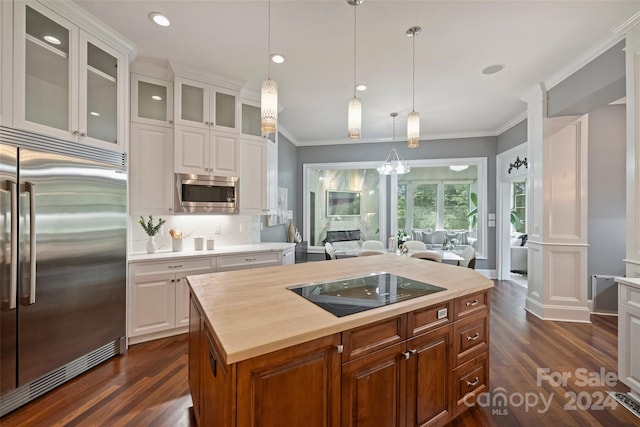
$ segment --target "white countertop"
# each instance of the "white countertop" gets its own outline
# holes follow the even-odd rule
[[[619,283],[634,287],[638,289],[640,289],[640,277],[615,277],[615,281]]]
[[[213,256],[220,255],[258,252],[277,251],[283,251],[289,248],[295,247],[295,243],[281,242],[266,242],[262,243],[239,245],[233,245],[216,247],[214,250],[187,250],[178,252],[174,252],[170,250],[157,251],[151,255],[145,252],[130,253],[128,256],[128,263],[138,262],[155,261],[169,260],[181,258],[187,258]]]

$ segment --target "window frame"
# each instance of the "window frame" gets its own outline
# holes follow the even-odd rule
[[[474,157],[472,158],[457,158],[410,160],[408,162],[410,168],[449,166],[459,164],[466,164],[477,167],[477,173],[476,192],[478,200],[476,258],[487,259],[488,236],[487,215],[488,194],[487,179],[487,157]],[[398,179],[397,175],[391,175],[389,196],[391,200],[396,202],[390,204],[390,218],[389,222],[391,235],[397,235],[398,229],[397,225],[398,221],[397,200],[398,196]]]

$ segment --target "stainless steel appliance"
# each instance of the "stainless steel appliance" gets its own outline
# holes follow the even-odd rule
[[[0,126],[0,246],[2,250],[0,265],[0,415],[7,413],[105,360],[123,351],[126,326],[126,254],[127,200],[125,159],[123,155]]]
[[[174,212],[181,213],[235,214],[239,212],[238,205],[239,200],[238,187],[238,177],[229,177],[207,176],[188,174],[175,174],[175,183]]]
[[[351,277],[328,281],[292,286],[288,288],[313,303],[336,316],[340,317],[430,294],[446,290],[441,287],[385,272],[375,272],[367,275]]]

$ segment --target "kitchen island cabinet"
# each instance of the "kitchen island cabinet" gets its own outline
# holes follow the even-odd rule
[[[488,388],[489,294],[493,282],[473,270],[394,255],[382,255],[241,271],[188,276],[191,293],[190,385],[197,419],[201,425],[244,426],[254,425],[323,426],[391,425],[399,426],[443,425],[473,404],[475,396]],[[359,276],[381,271],[443,287],[443,291],[341,317],[335,316],[289,290],[289,286]]]

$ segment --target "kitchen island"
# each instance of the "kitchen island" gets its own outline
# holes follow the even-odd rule
[[[443,425],[473,404],[473,397],[488,388],[489,308],[489,291],[494,282],[470,269],[390,254],[384,255],[199,275],[188,277],[191,293],[190,310],[189,381],[198,425],[235,426],[261,425],[266,426]],[[341,317],[336,316],[288,289],[293,286],[366,275],[383,272],[441,287],[442,291]]]

